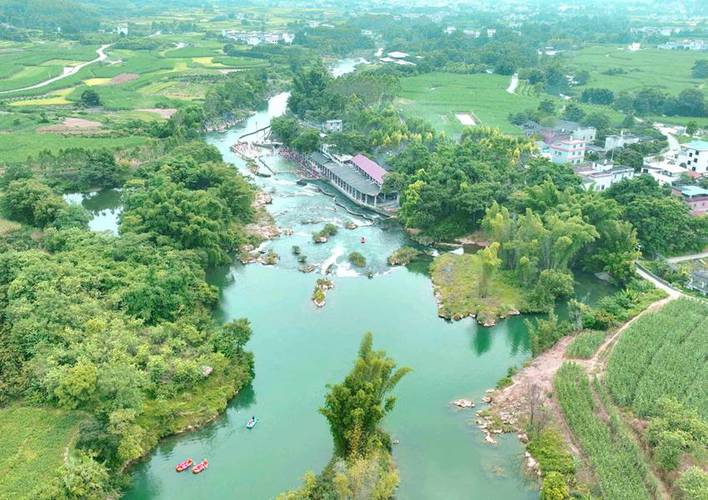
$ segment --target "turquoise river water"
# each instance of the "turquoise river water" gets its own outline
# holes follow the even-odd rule
[[[414,369],[396,388],[397,404],[384,425],[398,443],[393,450],[402,478],[397,496],[402,499],[463,498],[538,499],[537,483],[525,477],[522,467],[522,448],[514,436],[502,436],[495,447],[483,443],[483,435],[473,424],[475,410],[459,410],[450,406],[452,399],[469,398],[478,401],[512,365],[521,365],[529,356],[527,333],[521,318],[509,319],[492,328],[481,328],[469,319],[451,324],[438,318],[430,280],[422,270],[386,267],[386,257],[407,241],[399,226],[381,220],[373,222],[346,212],[313,185],[299,186],[291,165],[275,156],[265,160],[278,174],[270,178],[253,177],[254,183],[274,197],[269,209],[280,227],[293,229],[293,234],[263,244],[263,249],[273,248],[282,258],[277,266],[237,265],[212,272],[211,280],[221,291],[220,317],[224,320],[247,316],[253,324],[254,335],[248,347],[255,353],[255,380],[232,401],[224,415],[203,429],[163,440],[150,456],[135,467],[127,499],[218,499],[223,498],[268,499],[297,486],[306,470],[320,471],[330,458],[333,446],[326,421],[318,412],[326,392],[326,384],[341,381],[352,366],[363,332],[373,331],[375,347],[383,349],[400,364]],[[262,127],[273,117],[284,112],[287,94],[272,97],[268,109],[258,113],[239,127],[206,139],[243,173],[250,176],[245,164],[228,149],[244,132]],[[330,264],[336,288],[328,293],[326,306],[319,310],[309,301],[315,281]],[[199,475],[175,473],[174,465],[187,458],[210,460],[208,472]],[[314,245],[310,236],[328,221],[339,226],[339,233],[324,245]],[[303,275],[290,249],[297,244],[319,271]],[[355,249],[367,258],[367,269],[357,272],[347,263],[347,255]],[[244,425],[252,414],[260,419],[255,429],[248,431]],[[358,229],[345,229],[346,222],[354,222]]]

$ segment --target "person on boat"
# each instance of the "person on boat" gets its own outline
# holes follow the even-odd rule
[[[364,244],[366,243],[366,241],[365,237],[362,237],[361,239],[361,243]]]

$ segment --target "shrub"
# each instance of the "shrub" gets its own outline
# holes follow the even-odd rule
[[[692,466],[685,471],[677,481],[676,484],[683,498],[690,500],[705,500],[708,496],[708,474],[696,466]]]
[[[357,267],[361,268],[366,266],[366,259],[361,253],[354,251],[355,252],[351,252],[348,258],[349,262],[353,265]]]
[[[540,499],[545,500],[564,500],[569,498],[569,488],[563,476],[557,472],[552,472],[544,476]]]
[[[404,246],[395,251],[388,259],[388,263],[393,266],[402,265],[408,265],[409,263],[420,255],[420,253],[417,249],[410,247]]]
[[[575,473],[575,465],[573,457],[568,451],[563,436],[557,431],[548,427],[542,431],[536,436],[532,436],[528,444],[527,449],[538,462],[541,470],[544,475],[552,473],[558,473],[563,476],[570,477]]]

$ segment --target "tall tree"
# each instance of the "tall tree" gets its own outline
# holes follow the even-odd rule
[[[371,333],[366,333],[361,342],[358,358],[353,369],[343,382],[329,387],[330,391],[326,397],[324,407],[319,410],[328,419],[335,446],[335,452],[338,456],[358,458],[366,455],[377,446],[384,444],[387,440],[386,434],[378,428],[379,423],[394,407],[395,397],[388,395],[403,377],[412,370],[405,367],[396,369],[396,363],[382,351],[373,351],[373,337]]]

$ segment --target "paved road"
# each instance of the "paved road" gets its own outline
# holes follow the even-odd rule
[[[511,94],[514,94],[519,83],[518,73],[514,73],[511,78],[510,83],[506,91]]]
[[[664,291],[668,294],[670,299],[675,299],[685,295],[680,291],[655,278],[654,276],[639,268],[636,268],[637,274],[644,279],[652,283],[656,287]]]
[[[671,133],[672,129],[668,127],[663,126],[660,124],[655,124],[654,126],[661,134],[665,136],[668,142],[670,152],[679,152],[681,148],[678,139]]]
[[[674,257],[668,258],[667,261],[671,263],[676,263],[686,261],[708,258],[708,252],[701,253]]]
[[[85,62],[75,66],[65,67],[63,74],[31,86],[10,90],[0,91],[0,94],[4,94],[25,91],[40,88],[78,73],[82,69],[87,66],[94,63],[104,61],[107,57],[105,51],[111,44],[107,44],[100,47],[96,52],[98,57],[90,61]]]

